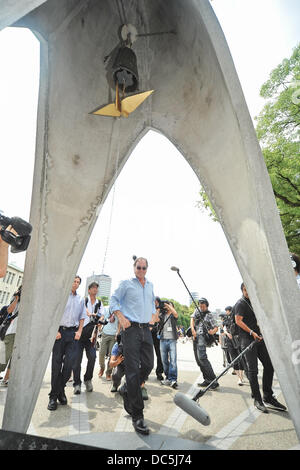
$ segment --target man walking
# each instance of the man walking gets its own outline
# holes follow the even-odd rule
[[[247,290],[243,282],[241,288],[243,296],[234,306],[235,320],[239,328],[239,338],[241,342],[241,348],[245,349],[251,342],[256,341],[252,348],[245,353],[245,357],[248,368],[248,376],[251,388],[252,395],[254,399],[254,406],[263,413],[269,413],[265,405],[275,409],[285,411],[286,407],[278,402],[273,395],[272,386],[274,371],[268,352],[260,331],[255,314],[252,307]],[[263,376],[262,380],[263,396],[263,400],[259,388],[258,377],[258,358],[263,365]]]
[[[125,373],[127,390],[123,391],[124,408],[130,412],[134,429],[141,434],[149,434],[149,428],[145,425],[143,411],[144,405],[141,388],[141,384],[146,381],[153,367],[154,361],[152,335],[149,327],[149,323],[154,317],[156,311],[155,306],[155,300],[152,283],[145,278],[148,265],[146,258],[134,258],[134,269],[135,277],[121,282],[111,298],[110,304],[112,312],[116,315],[123,331],[122,338],[125,361]]]
[[[84,377],[84,382],[87,392],[92,392],[93,390],[92,380],[96,358],[96,340],[94,344],[90,341],[95,328],[97,328],[97,320],[104,314],[104,308],[101,301],[96,298],[99,286],[97,282],[92,282],[88,287],[88,295],[85,300],[85,316],[82,333],[78,343],[78,351],[76,364],[73,370],[73,375],[74,381],[73,385],[74,389],[74,394],[81,394],[81,365],[84,349],[86,353],[87,361],[86,371]]]
[[[70,377],[74,365],[77,357],[77,351],[78,341],[80,338],[84,321],[86,315],[85,310],[84,299],[79,296],[76,292],[81,282],[81,278],[77,275],[73,282],[70,294],[60,324],[52,352],[51,386],[51,390],[49,394],[49,399],[48,410],[52,411],[57,409],[57,400],[63,405],[67,405],[67,399],[65,393],[65,386]]]

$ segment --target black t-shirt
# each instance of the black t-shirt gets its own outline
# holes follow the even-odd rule
[[[253,311],[251,303],[249,299],[247,299],[243,296],[242,298],[238,300],[234,307],[234,314],[243,317],[243,322],[252,330],[256,333],[260,335],[261,334],[254,311]],[[238,334],[241,335],[249,335],[249,332],[247,332],[241,328],[239,326]]]

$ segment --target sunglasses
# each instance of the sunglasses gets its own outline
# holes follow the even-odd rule
[[[144,270],[147,270],[147,267],[136,266],[137,271],[138,270],[142,270],[140,269]]]

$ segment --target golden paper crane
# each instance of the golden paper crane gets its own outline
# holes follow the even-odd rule
[[[154,90],[139,93],[125,97],[121,99],[119,95],[119,91],[118,82],[116,84],[116,95],[115,102],[109,104],[96,109],[90,114],[117,117],[121,117],[119,116],[127,117],[139,106],[143,103],[146,98],[152,94]]]

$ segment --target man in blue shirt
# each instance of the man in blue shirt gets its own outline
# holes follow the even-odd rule
[[[149,327],[149,323],[154,323],[155,305],[155,297],[153,291],[153,285],[145,278],[149,262],[144,258],[135,258],[134,267],[135,277],[128,280],[122,281],[112,296],[110,302],[111,311],[117,316],[122,330],[122,338],[124,354],[126,358],[125,365],[125,373],[127,390],[123,393],[124,405],[125,409],[131,414],[133,425],[136,431],[143,434],[149,434],[149,428],[145,425],[143,413],[144,405],[142,396],[141,385],[148,377],[153,367],[154,361],[152,336]]]
[[[81,282],[81,278],[76,276],[72,285],[71,291],[60,324],[52,352],[51,387],[49,398],[48,410],[52,411],[57,409],[57,400],[63,405],[67,404],[67,399],[64,391],[66,384],[70,377],[73,367],[76,362],[78,350],[77,348],[86,315],[85,308],[84,299],[79,296],[76,292]]]

